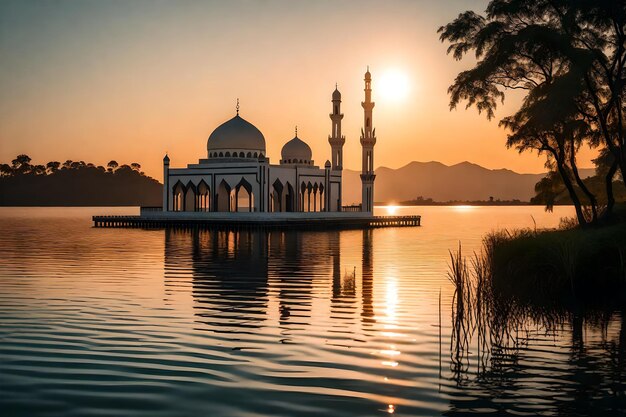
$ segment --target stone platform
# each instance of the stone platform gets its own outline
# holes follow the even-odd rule
[[[143,211],[140,215],[115,216],[105,215],[93,216],[94,226],[100,228],[155,228],[178,227],[186,228],[195,227],[210,229],[230,230],[249,229],[285,229],[312,230],[335,229],[358,229],[388,227],[416,227],[421,225],[421,216],[417,215],[409,216],[374,216],[358,212],[326,212],[304,213],[300,212],[282,213],[256,213],[240,212],[236,213],[216,212],[177,212]]]

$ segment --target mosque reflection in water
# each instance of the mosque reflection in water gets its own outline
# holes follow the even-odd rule
[[[352,415],[371,415],[372,408],[384,414],[465,416],[489,411],[497,415],[625,415],[626,313],[584,318],[574,314],[555,315],[554,322],[540,326],[528,320],[524,327],[508,329],[507,334],[516,335],[510,345],[493,347],[485,362],[473,349],[477,341],[470,337],[462,369],[455,366],[447,318],[450,306],[444,306],[443,334],[434,325],[438,319],[437,311],[428,310],[427,280],[412,279],[411,272],[398,273],[404,266],[401,260],[380,249],[396,235],[369,231],[319,232],[224,232],[165,230],[165,274],[166,296],[185,297],[179,305],[192,306],[189,315],[196,329],[207,335],[204,340],[220,358],[230,358],[233,351],[245,351],[245,359],[253,371],[243,367],[228,370],[249,384],[270,374],[282,400],[307,401],[302,397],[292,397],[288,388],[298,384],[316,393],[315,405],[327,399],[326,407],[334,407],[338,399],[332,393],[340,392],[343,399],[349,398]],[[407,282],[416,287],[420,290],[406,293]],[[355,395],[368,401],[354,400]]]
[[[374,285],[372,239],[372,230],[349,232],[290,232],[178,230],[170,229],[165,232],[166,285],[179,279],[183,271],[192,271],[191,283],[195,314],[200,322],[209,326],[216,332],[243,332],[266,325],[266,321],[276,319],[279,325],[307,326],[314,315],[358,323],[364,328],[375,323],[373,301]],[[351,253],[346,262],[341,259],[342,250]]]

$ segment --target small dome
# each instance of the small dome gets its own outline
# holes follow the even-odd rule
[[[170,162],[170,158],[169,158],[168,154],[166,154],[163,159],[164,164],[165,163],[169,163]]]
[[[336,86],[336,88],[332,94],[332,100],[341,100],[341,95]]]
[[[264,136],[255,126],[239,116],[239,114],[217,127],[210,135],[207,144],[207,150],[210,152],[222,150],[238,150],[257,151],[260,153],[265,153],[266,146]]]
[[[368,65],[367,70],[365,74],[365,80],[371,80],[371,75],[369,70],[369,66]]]
[[[281,155],[283,162],[290,163],[289,161],[294,161],[291,163],[296,163],[298,161],[310,162],[312,158],[312,152],[310,146],[296,136],[284,145],[281,151]]]

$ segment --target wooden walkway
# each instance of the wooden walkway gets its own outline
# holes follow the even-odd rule
[[[196,228],[226,230],[259,229],[323,230],[330,229],[360,229],[390,227],[416,227],[421,225],[421,216],[417,215],[407,216],[390,216],[326,218],[283,218],[271,219],[265,218],[261,219],[245,218],[183,218],[151,216],[147,217],[141,216],[115,216],[103,215],[101,216],[93,216],[94,227],[101,228],[142,228],[147,229],[170,228]]]

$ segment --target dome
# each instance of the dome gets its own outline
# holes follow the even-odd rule
[[[260,153],[265,153],[266,146],[263,134],[253,125],[238,115],[217,127],[210,135],[207,144],[207,148],[210,157],[212,152],[217,151],[256,151]]]
[[[341,95],[336,86],[336,88],[332,94],[332,100],[341,100]]]
[[[300,161],[310,163],[312,158],[312,152],[310,146],[296,136],[284,145],[281,151],[282,163],[300,163]]]

